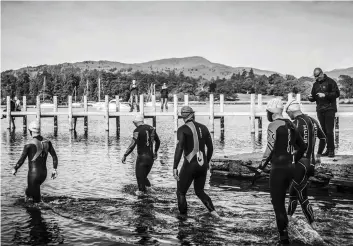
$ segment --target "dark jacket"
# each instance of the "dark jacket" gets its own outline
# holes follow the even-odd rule
[[[316,102],[317,106],[316,108],[317,112],[325,112],[329,110],[333,110],[337,113],[336,97],[337,99],[340,95],[339,89],[336,82],[325,74],[324,76],[324,80],[322,81],[316,81],[313,86],[311,93],[312,99],[308,99],[312,102]],[[324,93],[325,97],[321,98],[317,97],[317,93]]]
[[[168,98],[168,90],[166,87],[165,89],[161,89],[161,98]]]

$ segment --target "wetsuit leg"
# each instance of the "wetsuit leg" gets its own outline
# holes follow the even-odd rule
[[[26,196],[29,197],[33,198],[33,201],[36,202],[36,203],[41,201],[41,197],[40,188],[41,184],[45,181],[47,174],[47,170],[39,170],[38,168],[34,168],[36,169],[29,170],[27,179],[28,181],[28,186],[26,190]]]
[[[153,165],[153,159],[151,156],[147,155],[138,155],[136,162],[135,172],[139,191],[141,191],[145,192],[146,190],[146,185],[147,187],[151,186],[151,185],[147,177]]]
[[[184,163],[179,174],[179,180],[177,183],[177,195],[179,212],[182,214],[186,214],[187,212],[187,207],[186,194],[193,180],[194,179],[192,170],[189,163],[185,162]]]
[[[291,179],[292,179],[291,172],[290,168],[285,167],[277,168],[272,167],[270,175],[270,186],[271,202],[272,202],[276,218],[277,226],[280,236],[281,242],[285,243],[289,243],[288,233],[287,228],[288,224],[288,220],[286,211],[285,206],[285,200],[287,188],[289,187]]]
[[[198,197],[200,199],[210,212],[214,211],[215,209],[211,199],[210,198],[204,191],[204,188],[206,180],[207,173],[207,169],[205,166],[202,171],[198,172],[194,180],[194,185],[195,193]]]
[[[307,193],[308,186],[308,182],[307,171],[310,165],[310,160],[306,158],[302,158],[296,165],[296,166],[293,179],[293,187],[296,193],[302,208],[302,210],[305,216],[310,224],[314,221],[314,217],[313,210],[309,201]],[[289,212],[289,207],[288,209],[288,214]]]
[[[292,216],[295,212],[297,207],[298,202],[297,193],[294,187],[293,181],[289,189],[289,198],[288,211],[288,215]]]

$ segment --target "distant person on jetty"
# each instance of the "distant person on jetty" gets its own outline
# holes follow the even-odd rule
[[[57,173],[58,159],[55,151],[52,144],[49,140],[43,138],[40,134],[40,126],[38,121],[34,121],[30,123],[28,128],[32,137],[33,137],[31,143],[25,145],[21,156],[19,160],[13,169],[11,174],[15,175],[20,167],[22,166],[28,156],[29,167],[27,180],[28,186],[25,192],[26,196],[26,201],[29,199],[33,199],[33,203],[37,203],[41,201],[40,185],[46,180],[47,174],[46,160],[49,152],[53,159],[53,167],[54,169],[50,178],[54,179],[57,177]]]
[[[136,106],[137,112],[139,112],[138,96],[139,90],[138,92],[138,88],[136,84],[136,80],[133,80],[131,85],[130,86],[130,107],[131,107],[130,111],[131,113],[134,109],[134,103]]]
[[[210,133],[206,126],[195,121],[195,113],[192,108],[188,106],[184,106],[181,110],[181,115],[186,123],[177,130],[177,144],[174,157],[173,175],[177,182],[177,191],[178,207],[181,214],[186,216],[187,212],[187,207],[186,194],[192,182],[194,181],[194,189],[197,196],[207,208],[211,214],[216,217],[219,217],[209,196],[204,192],[204,188],[206,180],[207,172],[209,168],[209,163],[213,153],[213,145]],[[184,161],[179,175],[178,172],[178,166],[183,153],[184,153]],[[207,147],[207,155],[206,152],[205,147]]]
[[[314,71],[315,82],[312,88],[311,93],[308,97],[309,101],[316,102],[317,106],[316,109],[318,118],[322,128],[327,138],[327,149],[323,155],[333,158],[335,156],[334,133],[334,126],[335,114],[337,111],[336,98],[340,97],[340,92],[336,82],[325,74],[323,72],[321,68],[315,68]]]
[[[321,162],[321,156],[326,144],[326,137],[318,122],[313,118],[302,113],[300,104],[297,100],[293,100],[288,102],[285,108],[286,112],[293,121],[303,139],[304,142],[307,146],[303,157],[296,163],[291,186],[289,190],[289,197],[290,199],[288,207],[288,211],[289,219],[294,214],[299,200],[304,214],[312,228],[316,230],[316,225],[314,221],[314,214],[308,198],[308,179],[310,176],[314,176],[315,164]],[[320,139],[317,155],[314,154],[315,149],[316,137]]]
[[[163,84],[160,94],[161,92],[161,110],[163,113],[164,105],[167,112],[168,110],[168,89],[165,82],[164,84],[163,82]]]
[[[285,206],[285,202],[286,192],[292,181],[295,164],[301,159],[306,148],[306,145],[303,140],[298,131],[290,120],[284,119],[282,115],[283,111],[283,104],[281,99],[275,98],[268,102],[266,111],[268,120],[271,122],[268,127],[267,138],[267,146],[260,165],[257,170],[258,174],[262,172],[269,162],[271,162],[270,181],[270,189],[271,201],[274,209],[280,240],[279,244],[289,244],[289,240],[287,228],[288,226],[288,219]],[[295,150],[297,150],[297,154],[293,155]]]
[[[156,131],[156,129],[151,126],[144,123],[144,116],[140,114],[137,114],[134,119],[133,122],[136,128],[133,133],[133,137],[130,145],[124,155],[122,159],[122,163],[125,164],[126,158],[134,149],[137,144],[137,155],[135,170],[138,187],[138,191],[136,191],[136,195],[141,195],[146,192],[146,187],[151,188],[151,184],[147,177],[153,165],[154,161],[157,157],[158,150],[160,146],[160,140]],[[153,146],[154,141],[155,143],[154,149]]]
[[[10,101],[10,110],[11,112],[16,111],[22,111],[20,110],[21,109],[17,110],[18,106],[17,108],[16,103],[17,97],[12,97]],[[12,124],[13,128],[12,126],[13,129],[16,128],[15,123],[15,117],[11,117]],[[3,119],[7,117],[6,114],[2,114],[1,120],[2,119]],[[7,112],[7,107],[6,109],[2,112]]]
[[[15,111],[21,111],[21,102],[15,95],[14,99],[15,103]]]

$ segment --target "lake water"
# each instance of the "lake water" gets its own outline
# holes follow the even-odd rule
[[[121,121],[121,137],[117,138],[115,132],[115,119],[110,119],[111,129],[108,135],[105,131],[102,117],[89,117],[89,128],[87,136],[83,130],[83,120],[79,118],[76,133],[68,133],[67,116],[58,116],[59,127],[57,137],[53,133],[53,119],[42,118],[42,135],[52,141],[59,157],[58,178],[54,180],[47,178],[41,189],[45,205],[35,208],[24,203],[23,199],[28,167],[27,161],[18,172],[17,176],[11,176],[11,169],[16,163],[24,146],[30,139],[29,135],[22,135],[22,120],[16,119],[17,130],[11,134],[6,128],[6,120],[2,120],[1,133],[1,245],[105,245],[128,244],[167,245],[273,245],[277,237],[274,215],[268,191],[268,184],[264,181],[253,187],[246,181],[230,179],[208,175],[205,190],[210,196],[224,220],[218,221],[209,217],[203,205],[197,198],[191,186],[188,195],[189,217],[179,219],[176,201],[176,183],[172,175],[172,170],[175,141],[173,117],[157,117],[157,131],[162,141],[158,157],[149,176],[155,192],[146,197],[138,198],[133,194],[137,188],[134,167],[136,156],[136,150],[128,157],[125,165],[120,161],[131,139],[134,126],[131,122],[132,117],[123,117]],[[353,194],[313,188],[309,192],[319,227],[318,231],[327,245],[353,245]],[[225,117],[225,137],[223,142],[220,138],[219,120],[215,124],[214,142],[216,154],[227,155],[242,153],[264,151],[266,140],[266,130],[268,123],[265,118],[263,124],[264,132],[251,136],[248,117]],[[338,154],[352,154],[353,118],[340,118],[340,129],[336,144]],[[249,106],[243,105],[232,106],[227,105],[225,111],[247,111]],[[353,106],[341,106],[340,111],[353,111]],[[49,156],[47,165],[49,175],[52,169],[52,160]],[[208,111],[207,106],[195,106],[196,111]],[[208,125],[208,117],[198,117],[197,120]],[[304,219],[299,205],[295,215]],[[313,105],[306,105],[305,110],[314,111]],[[304,245],[296,238],[297,245]],[[28,123],[35,118],[29,116]],[[150,118],[146,123],[153,124]]]

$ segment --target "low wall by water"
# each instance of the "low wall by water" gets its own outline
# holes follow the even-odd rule
[[[339,155],[334,158],[322,157],[321,159],[322,163],[316,166],[315,172],[315,176],[309,179],[312,184],[332,185],[349,187],[353,187],[353,155]],[[263,154],[261,153],[246,153],[232,156],[224,156],[218,155],[213,158],[210,165],[212,175],[220,175],[230,177],[246,179],[252,178],[254,174],[247,166],[254,167],[258,167],[261,161]],[[268,173],[264,173],[261,175],[267,177]]]

